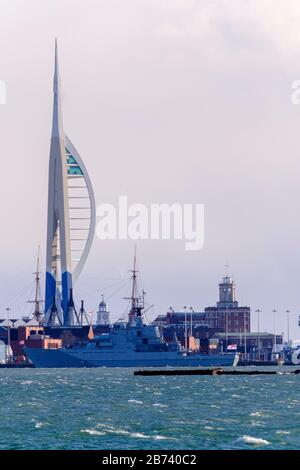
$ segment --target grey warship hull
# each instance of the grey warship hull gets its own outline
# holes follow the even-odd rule
[[[234,366],[235,354],[230,353],[213,355],[205,354],[184,354],[180,352],[173,351],[159,352],[149,352],[121,351],[117,352],[97,351],[89,351],[81,348],[75,349],[60,349],[54,350],[48,349],[26,348],[26,353],[29,358],[35,367],[42,368],[78,368],[83,367],[87,368],[102,367],[168,367],[197,367]]]

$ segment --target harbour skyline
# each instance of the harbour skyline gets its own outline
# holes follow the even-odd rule
[[[0,33],[0,113],[2,178],[0,193],[1,219],[0,318],[0,455],[23,466],[44,454],[52,464],[101,465],[165,465],[230,464],[246,457],[261,461],[261,450],[279,450],[285,464],[300,443],[296,422],[300,412],[300,295],[300,152],[298,142],[300,123],[300,0],[57,0],[0,0],[1,22]]]
[[[246,25],[240,33],[246,42],[244,53],[248,60],[243,71],[233,67],[239,46],[224,32],[225,50],[211,33],[200,30],[206,43],[218,51],[214,65],[205,54],[202,42],[196,34],[190,36],[190,55],[185,55],[187,39],[165,25],[166,21],[180,28],[181,13],[187,18],[198,9],[178,1],[176,9],[167,4],[164,11],[156,2],[150,9],[149,25],[145,30],[136,26],[131,14],[135,8],[141,25],[144,14],[135,1],[117,11],[101,2],[101,9],[92,1],[94,21],[87,8],[82,17],[99,28],[85,28],[78,6],[74,5],[71,12],[72,20],[68,26],[57,20],[57,2],[47,16],[38,7],[32,20],[20,8],[19,14],[7,3],[7,25],[0,34],[7,47],[1,55],[0,64],[7,91],[6,104],[0,106],[0,121],[3,134],[1,153],[7,156],[5,180],[2,188],[3,224],[9,227],[10,237],[3,233],[3,268],[0,278],[5,294],[1,306],[4,312],[8,304],[15,312],[26,306],[37,245],[41,245],[43,267],[46,262],[45,244],[47,201],[47,171],[51,122],[51,89],[53,42],[55,33],[59,39],[64,88],[62,97],[67,128],[89,169],[94,184],[96,203],[113,202],[125,191],[131,201],[152,202],[154,180],[156,197],[160,201],[204,202],[206,206],[205,245],[200,253],[184,253],[176,241],[143,241],[138,243],[139,262],[151,301],[161,313],[171,304],[178,309],[187,303],[199,308],[214,304],[217,293],[216,286],[228,260],[233,275],[239,286],[239,301],[261,311],[261,329],[273,330],[273,308],[278,311],[278,332],[282,331],[286,323],[285,312],[291,310],[291,336],[299,338],[297,322],[299,273],[297,264],[300,229],[297,216],[299,205],[299,166],[297,136],[300,116],[298,107],[290,104],[290,82],[297,77],[298,67],[289,57],[298,44],[298,38],[288,41],[287,31],[280,27],[276,37],[287,38],[282,47],[255,22],[264,47],[259,51]],[[133,243],[129,241],[100,241],[95,239],[92,251],[75,293],[77,299],[87,298],[89,310],[96,309],[102,291],[109,298],[112,283],[126,277],[130,263]],[[9,39],[13,32],[17,37],[29,27],[33,31],[14,47]],[[124,311],[123,301],[116,296],[108,301],[113,312]],[[208,12],[217,31],[218,14],[212,9]],[[115,28],[108,29],[104,23],[115,17]],[[261,70],[258,66],[268,52],[270,57]],[[27,7],[31,12],[38,4],[29,1]],[[124,55],[124,40],[131,54]],[[68,2],[62,2],[62,10],[67,12]],[[237,33],[237,26],[231,25],[231,33]],[[228,15],[225,11],[223,20],[227,25]],[[256,95],[257,83],[261,92]],[[218,70],[223,59],[224,67]]]

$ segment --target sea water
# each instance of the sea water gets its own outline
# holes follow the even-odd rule
[[[300,449],[300,375],[288,375],[289,367],[275,368],[281,375],[233,376],[157,376],[153,377],[133,376],[134,369],[0,369],[0,449],[207,449]]]

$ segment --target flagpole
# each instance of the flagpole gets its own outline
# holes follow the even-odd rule
[[[185,329],[185,353],[187,353],[187,311],[186,313],[187,308],[188,307],[184,306],[184,313]]]
[[[247,350],[246,335],[246,323],[245,319],[246,313],[244,309],[244,349],[245,359],[246,361]]]

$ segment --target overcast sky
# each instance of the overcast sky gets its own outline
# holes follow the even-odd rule
[[[200,252],[185,252],[183,241],[144,241],[138,243],[138,262],[149,303],[155,305],[152,315],[165,312],[171,304],[176,310],[186,305],[199,309],[216,303],[218,295],[217,284],[225,272],[224,265],[228,262],[237,285],[238,301],[254,310],[261,308],[261,328],[273,331],[273,308],[277,309],[277,333],[286,328],[285,311],[290,308],[293,336],[300,337],[296,314],[300,313],[300,106],[291,105],[291,83],[300,77],[300,2],[296,0],[128,0],[0,0],[1,25],[0,79],[7,83],[7,103],[0,106],[0,144],[2,177],[0,186],[1,230],[0,307],[2,311],[9,304],[16,316],[29,311],[25,302],[31,294],[37,244],[41,245],[44,270],[46,237],[47,177],[51,126],[54,37],[58,36],[64,123],[65,130],[79,151],[89,171],[93,184],[97,203],[116,203],[119,195],[127,195],[130,202],[205,203],[205,246]],[[95,238],[91,254],[76,287],[76,299],[85,298],[88,310],[95,309],[102,292],[109,298],[127,275],[132,261],[133,241],[101,241]],[[124,292],[119,291],[108,301],[115,319],[125,309]],[[253,329],[257,328],[256,317],[253,313]]]

